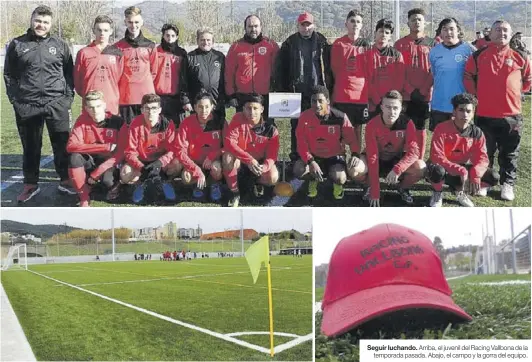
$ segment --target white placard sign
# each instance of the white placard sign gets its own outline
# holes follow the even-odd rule
[[[301,93],[269,93],[269,118],[299,118],[301,111]]]

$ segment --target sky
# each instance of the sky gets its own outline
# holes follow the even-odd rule
[[[240,228],[240,210],[224,208],[216,209],[197,208],[191,209],[167,208],[120,208],[114,210],[115,227],[123,226],[130,228],[153,227],[161,226],[170,221],[176,222],[178,228],[196,228],[199,224],[204,233]],[[33,224],[62,224],[66,222],[69,226],[84,228],[107,229],[111,228],[111,209],[96,208],[84,209],[71,209],[51,208],[45,209],[31,208],[17,209],[13,208],[8,210],[2,210],[2,219],[6,219]],[[312,227],[311,210],[290,208],[285,209],[263,208],[247,208],[243,210],[244,220],[244,228],[250,228],[260,232],[272,232],[293,229],[303,232],[310,232]]]
[[[438,235],[442,240],[444,247],[448,248],[462,244],[482,245],[482,230],[486,223],[486,209],[488,213],[490,235],[493,235],[493,223],[492,210],[495,214],[496,236],[496,242],[511,238],[510,213],[508,208],[497,208],[493,209],[481,208],[381,208],[348,209],[342,208],[322,208],[313,210],[313,251],[314,265],[328,263],[331,255],[338,242],[345,237],[378,224],[390,222],[406,226],[422,232],[432,240]],[[530,208],[513,208],[514,236],[531,224]]]

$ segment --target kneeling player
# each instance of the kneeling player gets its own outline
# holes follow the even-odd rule
[[[342,112],[330,106],[329,92],[325,86],[315,86],[312,91],[311,100],[311,109],[305,111],[301,114],[296,131],[298,153],[301,158],[294,164],[294,176],[300,178],[310,177],[308,196],[312,198],[317,196],[318,190],[318,182],[324,181],[324,174],[327,174],[333,183],[333,197],[338,200],[344,198],[343,185],[347,180],[344,144],[349,144],[353,156],[350,163],[351,167],[358,158],[360,147],[352,125],[347,116]]]
[[[89,91],[83,99],[85,112],[80,115],[69,137],[67,148],[69,155],[69,175],[73,186],[78,193],[81,207],[89,206],[90,185],[94,185],[100,182],[108,188],[107,199],[112,200],[118,197],[120,183],[115,182],[115,175],[116,165],[122,162],[127,139],[127,125],[121,117],[106,113],[106,106],[103,93],[99,91]],[[89,174],[87,179],[87,171]]]
[[[263,195],[264,191],[263,185],[276,185],[279,175],[275,163],[278,157],[279,145],[279,135],[276,127],[272,124],[265,122],[262,116],[264,109],[262,95],[253,94],[246,97],[243,112],[239,112],[234,115],[225,133],[224,140],[225,153],[222,158],[222,165],[225,178],[232,195],[228,206],[237,207],[240,199],[240,194],[238,184],[238,172],[243,162],[255,177],[254,194],[258,197]]]
[[[473,203],[466,194],[467,188],[472,195],[478,195],[482,187],[496,186],[497,180],[493,177],[491,172],[487,172],[489,161],[487,154],[485,137],[480,128],[473,124],[477,100],[475,96],[467,93],[462,93],[453,97],[451,101],[453,105],[453,118],[437,125],[433,134],[431,145],[430,159],[431,163],[427,166],[427,175],[432,184],[434,190],[430,202],[431,207],[442,207],[442,193],[443,185],[447,184],[455,191],[458,203],[466,207],[474,207]]]
[[[144,199],[144,192],[148,184],[144,181],[149,180],[162,187],[165,198],[169,200],[175,200],[175,193],[171,185],[161,182],[161,176],[177,174],[176,160],[174,160],[173,147],[175,128],[174,123],[161,114],[160,96],[154,94],[147,94],[142,97],[141,106],[142,114],[134,118],[129,126],[128,143],[125,153],[125,163],[120,172],[121,182],[125,184],[134,184],[141,181],[133,193],[133,202],[138,203]]]
[[[203,197],[203,190],[207,183],[206,174],[208,174],[212,180],[210,187],[210,196],[213,201],[218,201],[221,197],[220,181],[223,177],[221,164],[222,144],[222,129],[226,120],[219,117],[218,113],[213,112],[215,105],[214,99],[209,93],[204,92],[197,94],[194,104],[195,113],[185,118],[180,125],[176,135],[175,146],[175,155],[178,161],[177,170],[182,172],[182,180],[184,184],[188,185],[196,183],[196,188],[193,195],[198,198]]]
[[[356,179],[362,180],[367,172],[369,180],[369,187],[364,198],[369,200],[372,207],[380,207],[380,176],[385,177],[385,181],[390,185],[398,185],[398,191],[403,201],[410,205],[414,202],[408,188],[423,178],[426,166],[423,160],[419,160],[419,147],[416,136],[416,130],[413,122],[408,117],[401,113],[402,105],[402,96],[398,91],[393,90],[386,93],[382,99],[381,108],[381,113],[371,119],[367,125],[365,138],[366,144],[366,155],[361,157],[363,163],[367,165],[362,173],[357,175]]]

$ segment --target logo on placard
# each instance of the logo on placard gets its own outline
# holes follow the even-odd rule
[[[282,101],[281,99],[281,105],[284,107],[288,107],[289,103],[287,99],[283,99]]]

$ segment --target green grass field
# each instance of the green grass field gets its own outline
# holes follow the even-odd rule
[[[471,323],[452,325],[442,324],[440,328],[430,328],[406,329],[404,323],[400,322],[388,321],[391,326],[392,330],[356,329],[337,338],[330,339],[320,333],[322,313],[317,313],[315,322],[316,334],[316,349],[315,353],[316,361],[359,361],[359,340],[364,339],[520,339],[531,340],[531,288],[530,283],[523,284],[484,285],[480,283],[492,283],[517,280],[530,282],[530,275],[475,275],[449,281],[455,303],[464,309],[473,319]],[[322,300],[324,288],[316,288],[316,301]]]
[[[266,269],[262,270],[258,282],[254,286],[245,258],[189,260],[184,262],[130,262],[38,265],[30,266],[30,271],[10,271],[1,273],[1,281],[33,350],[38,360],[271,360],[269,354],[255,349],[269,349],[269,336],[265,334],[245,334],[231,337],[251,344],[252,348],[235,344],[228,335],[240,332],[265,332],[269,331]],[[291,342],[296,336],[307,336],[312,333],[312,257],[295,258],[279,256],[271,258],[275,333],[290,333],[294,336],[275,336],[275,347]],[[312,360],[312,340],[307,340],[276,354],[273,360]],[[156,313],[156,316],[89,294],[87,290]],[[82,290],[48,279],[44,276],[77,286]],[[174,321],[191,324],[188,328]],[[197,328],[204,328],[208,332],[202,332]],[[163,321],[160,316],[171,318]]]
[[[1,147],[0,151],[1,159],[2,183],[1,206],[17,206],[16,197],[22,190],[21,176],[22,169],[21,144],[16,127],[13,110],[4,93],[4,84],[0,81],[1,109]],[[476,206],[494,207],[509,206],[531,206],[531,145],[531,125],[528,121],[531,117],[531,107],[530,96],[528,96],[523,106],[525,119],[518,168],[518,182],[515,189],[516,199],[512,202],[501,201],[499,187],[489,192],[487,197],[472,197]],[[348,184],[344,199],[336,202],[332,197],[332,186],[327,182],[321,186],[319,196],[310,202],[306,195],[306,183],[301,186],[291,198],[274,198],[270,189],[266,191],[266,195],[262,200],[256,200],[243,196],[240,206],[257,206],[262,205],[281,206],[326,206],[330,207],[343,206],[367,206],[366,202],[362,200],[363,192],[361,185]],[[78,202],[77,196],[67,196],[59,194],[56,189],[58,179],[54,169],[52,159],[41,167],[41,194],[24,205],[29,207],[42,206],[76,206]],[[197,206],[221,206],[226,204],[193,201],[191,193],[193,189],[183,187],[176,183],[177,202],[171,204],[165,203],[161,205],[186,207]],[[280,160],[287,160],[290,152],[290,122],[286,119],[276,119],[281,138]],[[414,206],[428,206],[431,194],[431,186],[425,182],[420,182],[411,189],[414,199]],[[92,206],[135,206],[129,201],[131,190],[125,190],[121,198],[116,202],[110,203],[105,201],[105,192],[93,193]],[[405,206],[398,193],[381,182],[381,206]],[[43,145],[42,158],[51,154],[51,148],[46,129],[43,136]],[[454,196],[446,191],[444,198],[444,206],[459,206]],[[81,112],[81,100],[77,95],[72,108],[74,120]],[[287,162],[286,177],[287,182],[293,180],[291,167]],[[229,120],[234,113],[234,109],[230,108],[226,111]],[[430,147],[428,148],[424,159],[428,159]],[[430,131],[426,142],[430,142],[431,136]],[[247,190],[241,190],[244,194]]]

